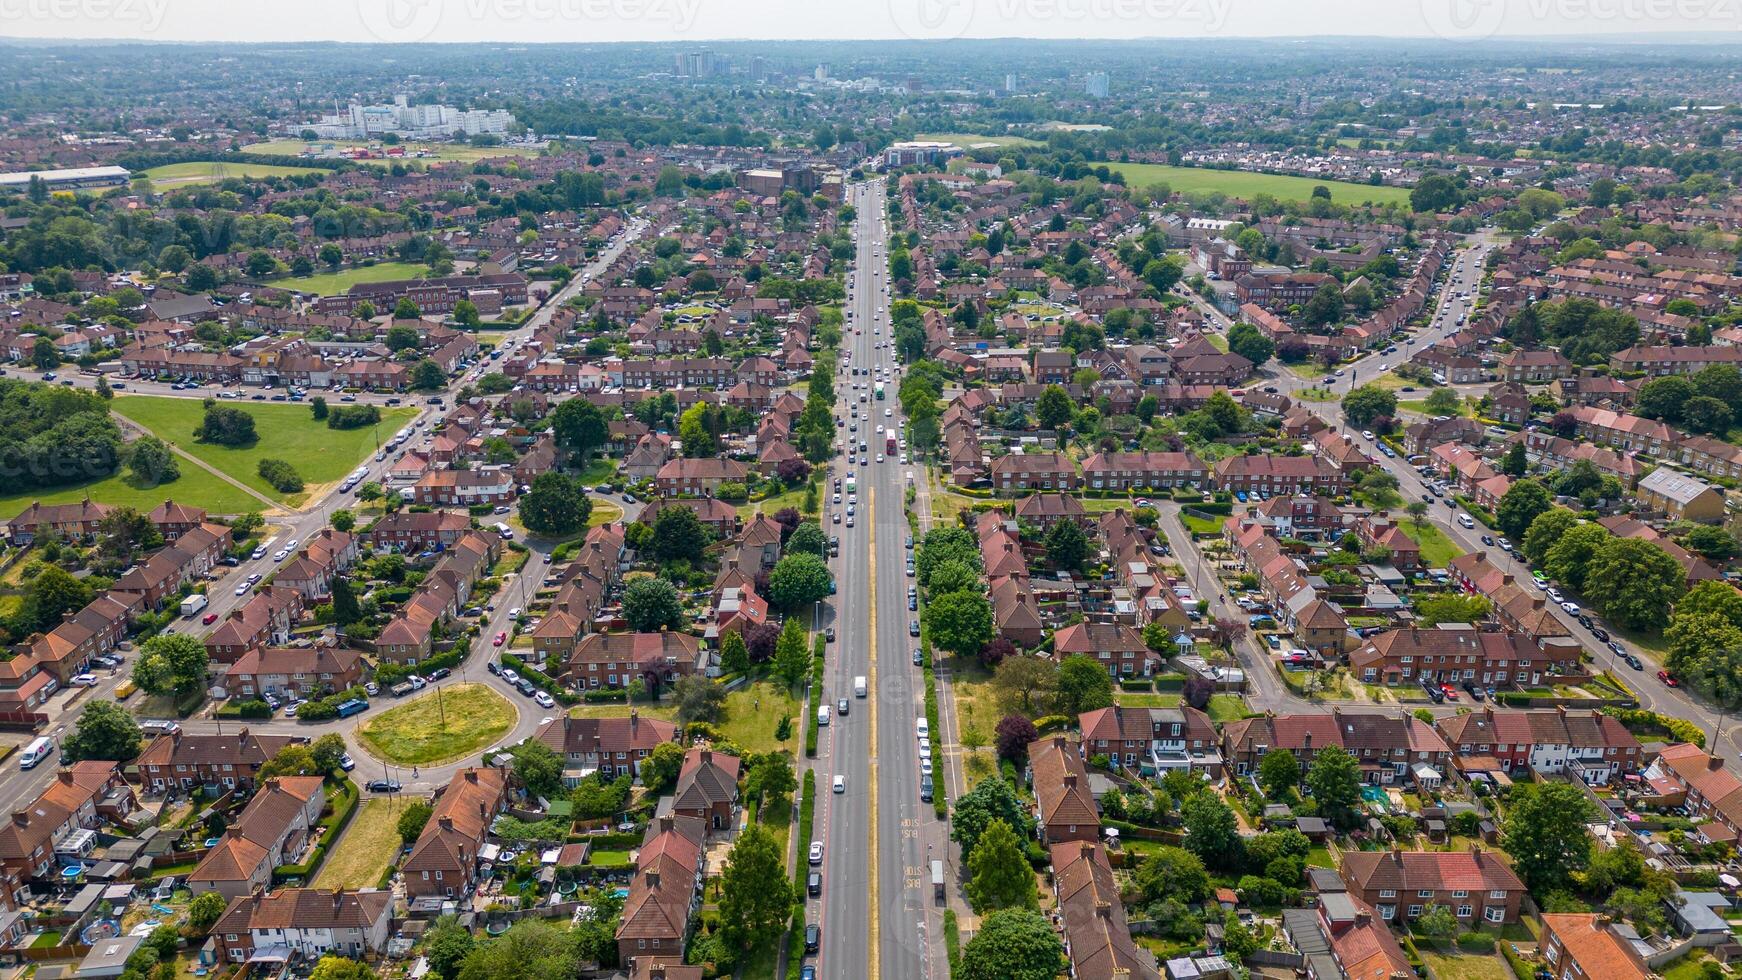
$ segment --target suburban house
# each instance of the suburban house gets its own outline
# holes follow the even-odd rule
[[[216,845],[208,849],[185,883],[196,894],[214,890],[232,901],[269,885],[274,867],[297,862],[317,825],[326,800],[322,776],[284,776],[267,779]]]
[[[741,766],[739,758],[692,746],[685,754],[672,799],[672,813],[703,819],[712,831],[733,828]]]
[[[1042,844],[1054,844],[1069,841],[1095,842],[1099,840],[1101,827],[1098,805],[1092,791],[1086,766],[1078,750],[1060,734],[1031,744],[1029,750],[1029,767],[1036,800],[1037,824]]]
[[[1179,769],[1208,771],[1214,778],[1220,771],[1219,739],[1213,724],[1204,712],[1183,704],[1172,708],[1113,706],[1084,713],[1079,718],[1082,735],[1081,750],[1089,756],[1105,755],[1115,764],[1149,773],[1159,773]]]
[[[640,762],[660,743],[677,741],[678,729],[672,722],[651,718],[644,718],[633,710],[628,717],[576,718],[563,714],[540,726],[534,737],[564,758],[564,784],[573,785],[595,770],[608,778],[638,773]]]
[[[1596,711],[1569,710],[1564,706],[1551,710],[1497,711],[1489,704],[1476,711],[1441,717],[1436,726],[1458,757],[1493,757],[1506,774],[1526,769],[1551,775],[1569,770],[1590,784],[1601,785],[1639,768],[1643,757],[1639,742],[1617,719]]]
[[[361,961],[382,954],[391,935],[393,904],[391,891],[327,891],[311,888],[288,888],[273,892],[259,891],[234,898],[212,930],[220,959],[226,963],[274,962],[289,954],[311,963],[328,954]]]
[[[252,787],[258,769],[286,745],[308,741],[301,736],[257,734],[244,725],[232,733],[204,735],[188,734],[179,730],[158,736],[146,746],[136,760],[140,785],[149,793],[161,793],[171,788],[190,789],[197,785],[221,786],[227,789]]]
[[[1473,845],[1466,851],[1350,851],[1343,854],[1340,872],[1350,894],[1374,908],[1383,921],[1414,920],[1434,904],[1444,906],[1454,914],[1463,929],[1471,929],[1481,925],[1506,925],[1517,921],[1525,885],[1505,862]]]
[[[1546,913],[1541,916],[1543,927],[1540,943],[1541,953],[1554,980],[1646,980],[1656,972],[1648,967],[1635,945],[1636,937],[1622,936],[1609,917],[1595,913]]]
[[[506,770],[498,768],[467,768],[458,772],[436,798],[432,814],[400,869],[408,897],[440,896],[449,897],[467,894],[473,885],[479,857],[492,821],[506,806],[509,778]]]
[[[1053,883],[1072,977],[1093,980],[1162,980],[1153,955],[1132,939],[1118,881],[1102,847],[1094,841],[1071,840],[1050,846]]]

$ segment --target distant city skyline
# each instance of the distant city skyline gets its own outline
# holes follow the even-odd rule
[[[667,42],[992,38],[1071,39],[1363,37],[1468,40],[1516,37],[1639,39],[1679,35],[1711,41],[1742,40],[1742,5],[1731,0],[1227,0],[685,0],[307,0],[291,3],[256,0],[0,0],[0,37],[30,39],[255,42],[287,41],[492,43]]]

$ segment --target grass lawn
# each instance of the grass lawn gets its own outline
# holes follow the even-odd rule
[[[259,500],[185,459],[179,459],[180,479],[153,487],[142,487],[134,483],[124,468],[112,476],[70,485],[55,490],[34,490],[0,496],[0,513],[15,514],[35,500],[46,504],[75,503],[88,496],[95,502],[116,506],[126,506],[146,513],[169,498],[205,509],[214,514],[238,514],[261,510],[263,506]]]
[[[508,732],[514,725],[517,710],[506,699],[482,684],[457,684],[424,694],[369,720],[358,728],[360,740],[374,755],[398,765],[424,765],[451,761],[479,750]]]
[[[777,683],[758,681],[728,694],[724,718],[717,726],[722,735],[740,746],[746,754],[780,750],[795,751],[802,738],[803,727],[800,723],[798,702]],[[583,704],[570,708],[569,715],[579,718],[627,717],[632,709],[629,704]],[[639,716],[671,721],[675,719],[675,705],[638,702],[633,708]],[[793,719],[793,736],[784,745],[774,740],[774,732],[782,713]]]
[[[1207,712],[1213,721],[1223,723],[1243,719],[1250,709],[1240,695],[1227,693],[1220,693],[1212,696]]]
[[[272,287],[325,296],[344,293],[356,284],[420,278],[428,271],[428,267],[421,264],[398,262],[382,262],[377,264],[306,276],[281,279],[270,283]]]
[[[1397,409],[1423,415],[1433,415],[1440,414],[1427,409],[1426,399],[1416,399],[1414,400],[1402,400],[1397,403]],[[1467,400],[1461,400],[1456,414],[1465,417],[1473,417],[1473,412]]]
[[[1311,847],[1306,858],[1306,863],[1308,867],[1336,868],[1336,862],[1326,846],[1319,844]]]
[[[1351,205],[1365,203],[1409,203],[1410,189],[1401,187],[1373,185],[1235,170],[1221,170],[1136,163],[1110,163],[1109,168],[1124,175],[1129,186],[1140,188],[1163,182],[1176,192],[1220,192],[1230,196],[1249,200],[1257,194],[1269,194],[1283,201],[1308,201],[1315,187],[1323,186],[1329,190],[1335,203]]]
[[[296,506],[320,485],[339,481],[377,448],[376,429],[333,430],[314,420],[307,404],[231,402],[254,417],[258,440],[251,446],[235,448],[195,441],[193,434],[204,414],[201,402],[195,399],[146,396],[119,396],[112,401],[112,409],[264,495]],[[257,474],[259,460],[273,456],[290,461],[307,485],[304,494],[280,494]],[[390,435],[416,415],[415,408],[384,409],[379,431]],[[184,461],[182,479],[174,487],[187,480],[198,468]],[[202,503],[178,488],[172,492],[177,500]],[[161,489],[152,493],[159,503],[164,495]]]
[[[1195,534],[1208,535],[1220,534],[1222,527],[1222,519],[1198,517],[1181,511],[1179,516],[1182,523]]]
[[[1116,703],[1122,706],[1139,707],[1177,707],[1181,700],[1181,695],[1174,693],[1159,693],[1129,692],[1116,689],[1114,695]]]
[[[1041,145],[1038,141],[1018,136],[998,136],[952,133],[936,133],[916,135],[915,140],[927,141],[952,142],[965,149],[975,144],[989,143],[1002,147],[1028,147]]]
[[[1453,542],[1449,538],[1440,528],[1430,523],[1424,523],[1418,527],[1414,521],[1404,519],[1399,525],[1404,534],[1416,542],[1421,549],[1423,562],[1436,567],[1444,567],[1452,560],[1463,555],[1464,551]]]
[[[1423,961],[1440,980],[1514,980],[1511,969],[1505,960],[1497,954],[1470,954],[1446,955],[1421,947],[1420,951]]]
[[[630,862],[630,852],[626,850],[593,850],[589,852],[588,861],[592,865],[602,867],[627,867]]]
[[[740,516],[747,520],[759,512],[771,515],[789,507],[802,512],[805,493],[805,487],[800,487],[771,496],[761,501],[738,505],[736,509]],[[824,499],[822,491],[819,489],[818,498],[819,510]]]
[[[588,527],[596,527],[616,522],[624,516],[624,510],[619,506],[595,500],[589,516]]]
[[[1293,393],[1293,397],[1301,401],[1324,403],[1337,401],[1338,397],[1334,392],[1326,388],[1312,387],[1301,389]]]
[[[170,164],[151,168],[138,175],[150,179],[157,190],[169,190],[178,187],[217,182],[230,178],[247,178],[286,177],[312,173],[324,174],[332,172],[325,168],[310,168],[263,164],[245,164],[209,161]]]
[[[341,838],[329,852],[312,885],[324,889],[355,889],[374,888],[399,851],[402,843],[397,831],[397,820],[407,804],[403,801],[391,798],[373,798],[363,802]]]

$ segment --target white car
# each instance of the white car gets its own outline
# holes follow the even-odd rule
[[[833,778],[833,792],[837,794],[844,794],[845,788],[844,776],[836,774]]]
[[[929,753],[921,755],[919,764],[921,775],[930,776],[933,771],[933,766],[931,757]]]
[[[1569,614],[1576,616],[1581,612],[1580,606],[1576,603],[1571,601],[1565,601],[1561,603],[1561,607]]]
[[[234,594],[239,597],[246,595],[251,587],[250,583],[244,582],[236,587]]]
[[[554,699],[547,692],[540,690],[534,694],[534,701],[541,707],[547,709],[552,709],[555,705]]]
[[[813,841],[810,845],[808,855],[808,860],[811,865],[820,865],[823,859],[824,845],[822,841]]]
[[[81,673],[72,677],[69,682],[73,686],[79,686],[90,687],[97,685],[97,679],[95,675],[90,673]]]

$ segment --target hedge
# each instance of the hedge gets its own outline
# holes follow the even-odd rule
[[[947,960],[951,976],[955,976],[960,969],[961,954],[959,929],[955,910],[946,908],[943,914],[943,929]]]
[[[1651,733],[1665,733],[1679,741],[1692,743],[1703,749],[1706,739],[1704,732],[1692,722],[1685,719],[1669,716],[1645,709],[1633,709],[1613,707],[1601,708],[1602,713],[1614,717],[1630,730]]]
[[[623,689],[613,689],[601,688],[587,690],[581,697],[584,702],[589,704],[608,703],[627,703],[627,691]]]
[[[519,675],[553,696],[559,703],[570,706],[580,703],[582,699],[566,689],[543,672],[527,665],[515,655],[504,652],[500,657],[503,667],[514,669]]]
[[[816,791],[814,770],[808,770],[804,772],[797,832],[801,854],[807,853],[811,842],[814,817]],[[805,880],[808,869],[808,858],[797,863],[794,880],[801,896],[806,883]]]
[[[1495,944],[1497,946],[1518,980],[1534,980],[1535,972],[1512,948],[1512,943],[1502,941]]]
[[[215,712],[216,716],[220,718],[267,719],[273,716],[273,709],[264,701],[257,699],[248,700],[221,705]]]
[[[1145,679],[1121,679],[1120,686],[1123,691],[1132,692],[1152,692],[1154,689],[1154,682],[1147,678]]]
[[[1042,736],[1055,732],[1068,730],[1076,721],[1068,715],[1049,715],[1036,718],[1034,722],[1038,734]]]
[[[933,652],[929,639],[929,631],[922,630],[921,644],[925,707],[928,729],[931,734],[931,751],[933,766],[933,805],[935,815],[940,819],[947,819],[948,813],[947,794],[944,787],[942,749],[942,732],[939,721],[937,685],[933,663]]]
[[[1182,690],[1187,678],[1182,674],[1158,674],[1153,677],[1154,686],[1158,691],[1165,692]]]

